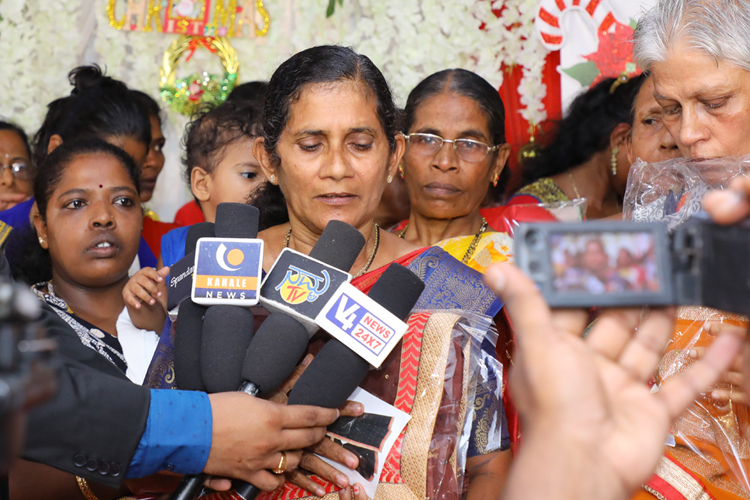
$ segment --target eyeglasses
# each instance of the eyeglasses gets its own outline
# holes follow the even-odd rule
[[[3,174],[6,169],[10,170],[12,174],[16,179],[25,181],[30,179],[30,170],[26,162],[22,161],[16,161],[11,164],[7,165],[0,165],[0,175]]]
[[[501,145],[490,146],[482,142],[470,139],[461,138],[453,140],[448,140],[436,135],[427,133],[413,133],[404,135],[415,153],[425,156],[432,156],[439,152],[445,143],[452,144],[453,149],[457,156],[461,159],[468,162],[479,162],[485,159],[488,154],[497,150]]]

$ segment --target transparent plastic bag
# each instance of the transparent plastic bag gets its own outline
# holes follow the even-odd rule
[[[623,219],[643,222],[666,221],[671,231],[692,215],[701,209],[703,196],[710,190],[726,188],[735,176],[750,174],[750,156],[740,157],[705,159],[679,158],[656,163],[650,163],[639,160],[631,167],[623,203]]]
[[[676,467],[659,467],[656,474],[668,484],[677,488],[687,485],[700,489],[709,486],[721,489],[750,500],[750,442],[747,438],[749,420],[746,406],[739,404],[724,404],[713,400],[710,396],[712,389],[732,389],[729,383],[721,383],[697,398],[694,404],[675,422],[666,450],[680,465]],[[734,177],[747,174],[750,169],[750,157],[714,159],[676,159],[658,163],[636,162],[630,171],[623,207],[623,218],[643,222],[666,221],[671,231],[702,208],[702,198],[709,190],[726,188]],[[673,335],[660,362],[656,379],[657,386],[688,368],[696,360],[690,355],[691,350],[708,346],[714,338],[705,327],[709,322],[747,328],[748,318],[703,307],[680,307]],[[658,490],[659,481],[648,486]],[[734,390],[744,392],[744,388],[734,385]]]
[[[587,200],[582,198],[572,200],[550,203],[528,204],[521,204],[498,207],[482,211],[490,226],[498,231],[506,232],[512,237],[515,230],[522,222],[576,222],[584,220],[587,207]]]

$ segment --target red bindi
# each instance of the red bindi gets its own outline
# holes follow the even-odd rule
[[[103,188],[103,185],[99,185],[100,188]]]

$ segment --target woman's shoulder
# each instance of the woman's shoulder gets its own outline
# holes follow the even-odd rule
[[[509,199],[507,205],[518,204],[522,196],[531,197],[537,200],[537,203],[552,203],[562,201],[569,201],[568,197],[562,190],[552,177],[545,177],[521,188]]]

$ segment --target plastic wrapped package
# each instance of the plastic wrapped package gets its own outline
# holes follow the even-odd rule
[[[700,396],[690,408],[675,422],[662,459],[655,474],[644,486],[639,498],[650,495],[659,498],[673,498],[675,492],[686,498],[750,498],[750,442],[748,438],[748,410],[744,405],[712,400],[709,391]],[[702,160],[698,159],[678,159],[652,164],[639,161],[631,168],[624,203],[624,219],[646,222],[667,221],[671,231],[701,209],[703,197],[708,190],[725,188],[736,175],[746,175],[750,166],[750,157]],[[660,363],[655,381],[658,386],[684,370],[694,362],[691,350],[708,346],[714,338],[706,325],[717,324],[748,328],[748,318],[703,307],[680,307],[673,334]],[[746,388],[722,382],[715,388],[746,392]]]
[[[666,221],[671,231],[701,209],[703,196],[711,189],[724,189],[736,175],[747,175],[750,171],[750,156],[741,157],[706,159],[679,158],[656,163],[650,163],[639,160],[631,167],[623,203],[623,219],[643,222]]]
[[[384,463],[374,499],[412,500],[458,500],[463,496],[468,485],[463,474],[469,457],[506,449],[509,445],[505,415],[502,409],[503,365],[494,358],[497,335],[491,318],[470,312],[454,310],[423,310],[413,312],[408,321],[409,327],[401,343],[378,370],[371,370],[360,387],[410,415],[410,420],[386,456],[376,458]],[[287,482],[282,489],[260,495],[258,499],[277,499],[318,498]],[[337,490],[333,485],[316,476],[311,477],[327,491],[326,499],[338,498]],[[212,500],[233,498],[230,493],[209,495]]]
[[[487,220],[490,226],[498,231],[505,232],[512,236],[519,224],[525,222],[575,222],[584,220],[587,206],[587,202],[585,198],[574,199],[574,200],[551,203],[522,204],[498,207],[482,210],[482,214]]]

